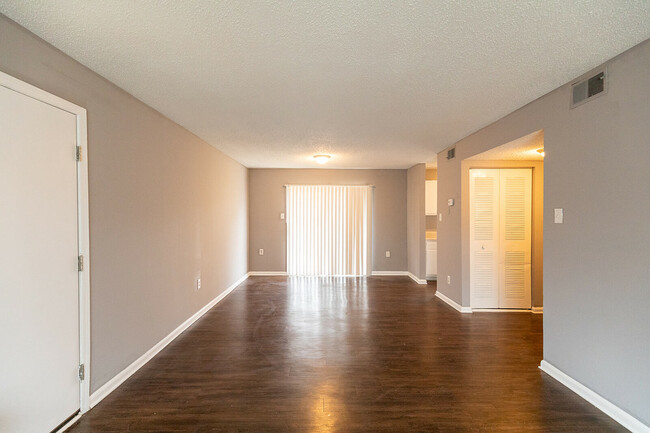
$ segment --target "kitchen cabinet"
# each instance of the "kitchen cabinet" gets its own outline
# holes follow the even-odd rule
[[[425,215],[437,215],[437,180],[426,180],[425,183]]]
[[[437,240],[426,240],[426,277],[437,277]]]

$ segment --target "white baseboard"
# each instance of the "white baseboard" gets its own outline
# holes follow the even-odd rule
[[[521,309],[499,308],[472,308],[470,307],[473,313],[474,312],[484,312],[507,313],[530,313],[533,311],[530,309]]]
[[[546,373],[587,401],[627,429],[634,433],[650,433],[650,427],[645,424],[587,387],[555,367],[547,361],[542,360],[539,368]]]
[[[246,275],[251,276],[288,276],[287,272],[283,271],[251,271]]]
[[[426,279],[420,279],[410,272],[408,272],[407,275],[418,284],[426,285],[427,283]]]
[[[472,309],[469,307],[464,307],[460,305],[442,293],[438,290],[437,289],[435,296],[437,297],[458,311],[462,313],[472,313]]]
[[[90,407],[92,408],[101,401],[148,362],[178,336],[197,320],[235,289],[240,284],[247,279],[249,274],[246,274],[239,279],[197,312],[180,325],[168,335],[146,352],[140,357],[90,395]]]
[[[84,414],[86,412],[82,413],[80,410],[74,417],[70,419],[63,425],[59,428],[55,430],[53,430],[53,432],[62,433],[64,432],[80,419]]]
[[[537,314],[543,314],[543,307],[532,307],[532,313]]]
[[[372,271],[371,274],[373,276],[408,276],[408,271]]]
[[[416,276],[411,273],[407,271],[372,271],[370,276],[408,276],[419,284],[426,284],[426,280],[417,278]],[[287,272],[281,271],[251,271],[247,273],[250,276],[288,276]],[[357,277],[354,275],[350,275],[350,277]]]

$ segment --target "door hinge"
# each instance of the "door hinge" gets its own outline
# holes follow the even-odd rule
[[[85,378],[85,366],[84,364],[80,364],[78,370],[79,380],[83,381]]]
[[[78,258],[78,271],[80,272],[84,270],[84,260],[83,255],[79,255]]]
[[[82,150],[81,146],[76,146],[76,161],[81,161],[82,159]]]

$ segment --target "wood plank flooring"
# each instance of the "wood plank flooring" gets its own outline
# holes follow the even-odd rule
[[[499,432],[611,432],[626,430],[537,368],[542,357],[542,316],[528,313],[487,313],[461,314],[434,297],[435,285],[420,286],[405,277],[321,278],[251,277],[67,431],[72,432]]]

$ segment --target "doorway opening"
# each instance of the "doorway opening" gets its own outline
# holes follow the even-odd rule
[[[470,248],[471,308],[504,308],[531,309],[531,218],[532,168],[479,169],[470,169]]]
[[[472,310],[517,311],[530,311],[540,314],[543,310],[543,182],[544,134],[540,130],[462,161],[464,181],[466,191],[463,214],[464,225],[463,262],[463,271],[466,276],[468,300]]]

